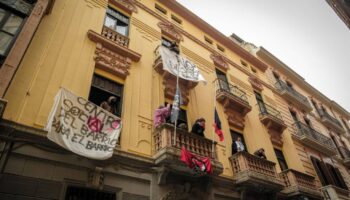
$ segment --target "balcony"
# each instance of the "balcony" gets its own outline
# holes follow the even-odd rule
[[[275,163],[258,157],[250,154],[246,152],[240,152],[231,156],[229,159],[231,163],[233,171],[234,181],[236,188],[248,188],[253,191],[258,191],[261,193],[267,193],[276,192],[282,190],[283,186],[283,182],[279,177],[276,171]]]
[[[213,143],[212,140],[202,137],[198,136],[194,134],[181,129],[176,129],[176,144],[174,144],[174,126],[170,124],[163,124],[155,130],[153,135],[154,139],[154,154],[155,164],[161,166],[168,171],[172,172],[176,174],[180,174],[189,177],[194,177],[199,176],[195,172],[180,161],[181,147],[185,147],[189,151],[199,157],[210,157],[213,170],[212,175],[220,175],[223,171],[223,167],[221,163],[217,160],[216,155],[216,142]]]
[[[290,87],[284,82],[280,80],[276,82],[275,85],[276,88],[279,92],[286,100],[290,101],[299,107],[307,112],[308,112],[312,111],[312,107],[307,98],[298,92],[294,89]]]
[[[247,97],[245,92],[237,87],[232,85],[225,81],[220,79],[216,79],[218,80],[215,80],[216,92],[216,97],[217,101],[223,105],[224,109],[225,112],[228,117],[228,119],[229,125],[237,128],[242,129],[244,128],[244,119],[247,113],[251,111],[251,107],[248,102]]]
[[[347,148],[343,147],[338,147],[339,150],[342,158],[343,158],[342,160],[343,164],[347,167],[350,167],[350,152]]]
[[[316,184],[315,177],[308,175],[292,169],[288,169],[280,173],[281,178],[284,182],[284,189],[280,192],[283,194],[287,196],[287,198],[299,197],[304,196],[308,197],[312,199],[322,199],[322,195],[318,188]]]
[[[333,185],[327,185],[329,186],[322,187],[321,190],[323,194],[325,200],[348,200],[350,192],[347,190],[337,187]]]
[[[124,47],[128,47],[129,43],[129,38],[123,35],[122,35],[114,30],[109,28],[105,26],[103,26],[101,35],[107,39],[112,41]]]
[[[160,48],[167,48],[162,46],[158,46],[155,50],[154,53],[155,57],[154,64],[154,70],[160,74],[163,77],[164,93],[165,98],[172,99],[173,99],[176,91],[176,76],[166,70],[164,70],[163,61],[162,56],[161,58]],[[187,105],[189,101],[189,91],[193,88],[199,83],[197,82],[188,80],[181,78],[179,78],[179,85],[184,106],[185,105]],[[186,73],[191,73],[193,74],[195,70],[193,70],[194,67],[198,70],[190,61],[186,60],[187,64],[192,66],[192,71],[193,72],[183,72]],[[184,60],[185,59],[181,56],[177,56],[182,60]],[[199,71],[196,71],[197,74],[199,74]],[[181,72],[181,67],[180,69],[180,74]]]
[[[343,128],[341,124],[337,119],[333,117],[328,113],[327,112],[320,109],[319,108],[318,112],[321,118],[322,123],[328,128],[333,130],[334,131],[338,133],[344,133],[346,132],[344,128]]]
[[[259,117],[261,121],[266,127],[270,129],[274,129],[279,131],[282,133],[286,128],[287,127],[283,120],[281,113],[277,110],[271,106],[267,104],[260,102],[258,103],[259,107],[260,113]]]
[[[320,133],[306,125],[300,122],[298,122],[293,125],[295,130],[295,136],[306,146],[308,146],[329,156],[337,155],[337,151],[332,139]]]

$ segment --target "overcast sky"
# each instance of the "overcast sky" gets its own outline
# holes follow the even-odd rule
[[[228,36],[234,33],[246,41],[254,43],[257,46],[262,46],[302,76],[308,82],[324,94],[342,106],[348,111],[350,111],[350,63],[350,31],[327,3],[326,0],[292,0],[294,1],[271,0],[177,0],[183,5],[224,34]]]

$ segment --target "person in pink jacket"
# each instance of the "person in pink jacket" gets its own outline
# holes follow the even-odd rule
[[[156,128],[160,125],[166,122],[166,118],[170,116],[170,104],[167,104],[166,108],[165,106],[158,106],[160,107],[156,109],[154,115],[154,127]]]

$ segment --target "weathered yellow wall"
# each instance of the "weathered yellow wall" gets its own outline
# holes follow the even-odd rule
[[[152,156],[152,118],[154,110],[161,104],[165,103],[162,78],[153,70],[154,56],[153,52],[161,42],[161,32],[157,24],[159,20],[142,9],[138,8],[138,12],[132,14],[129,35],[130,41],[129,48],[143,55],[140,61],[132,64],[129,70],[130,75],[124,80],[98,69],[94,69],[95,64],[93,59],[96,44],[87,38],[87,33],[90,29],[100,33],[103,25],[107,0],[56,0],[52,13],[43,19],[11,85],[5,97],[9,101],[4,118],[26,125],[41,128],[45,125],[55,95],[60,87],[64,87],[83,97],[87,98],[90,90],[92,76],[94,72],[120,83],[124,84],[123,105],[122,112],[123,128],[121,136],[121,149],[127,151],[146,156]],[[188,126],[191,127],[195,120],[200,117],[204,117],[207,122],[205,137],[212,138],[214,117],[214,105],[216,105],[221,120],[225,138],[223,142],[218,141],[218,137],[214,134],[214,139],[218,142],[217,150],[219,159],[224,165],[224,171],[223,176],[232,177],[232,171],[228,158],[231,154],[231,138],[229,125],[221,105],[215,102],[215,87],[213,82],[216,78],[215,67],[210,57],[210,52],[194,41],[184,36],[184,40],[180,44],[182,54],[196,64],[207,81],[207,85],[200,83],[189,92],[190,101],[187,107],[188,119]],[[245,126],[243,133],[250,153],[261,147],[265,148],[268,159],[277,163],[277,161],[269,135],[265,127],[259,120],[259,113],[253,90],[249,82],[247,72],[251,73],[249,68],[241,70],[230,65],[227,74],[228,81],[242,89],[247,93],[249,103],[253,108],[251,112],[247,114]],[[301,145],[291,137],[292,127],[292,121],[286,101],[265,86],[262,94],[265,101],[280,111],[288,127],[283,134],[284,145],[282,150],[290,168],[309,173],[314,174]],[[178,26],[204,42],[204,32],[176,14],[184,23]],[[224,44],[219,44],[225,48],[225,55],[239,66],[241,59],[238,54],[229,50]],[[143,4],[171,21],[170,16],[173,12],[167,8],[168,14],[164,15],[154,9],[154,0],[140,0]],[[257,76],[267,83],[274,83],[269,72],[265,75],[259,69]],[[216,49],[216,40],[211,48]],[[324,132],[324,127],[319,125],[320,129]]]

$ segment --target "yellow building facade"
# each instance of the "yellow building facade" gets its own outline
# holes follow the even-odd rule
[[[26,6],[26,10],[17,5],[0,1],[1,10],[5,16],[17,16],[22,20],[16,33],[4,32],[10,38],[2,54],[0,71],[1,117],[0,199],[113,199],[149,199],[153,200],[190,199],[349,199],[350,142],[350,113],[309,85],[304,79],[265,49],[256,47],[235,36],[226,37],[175,1],[131,0],[47,0],[27,1],[17,0]],[[117,98],[115,114],[121,118],[123,125],[119,141],[112,158],[103,161],[90,159],[77,155],[62,148],[48,140],[44,129],[54,102],[54,98],[61,87],[98,105],[112,95]],[[179,56],[188,60],[199,69],[207,83],[195,82],[181,79],[179,84],[183,101],[178,119],[190,128],[178,128],[174,135],[174,125],[164,124],[157,128],[153,126],[153,117],[156,109],[161,105],[173,102],[176,89],[176,77],[164,70],[164,63],[159,52],[160,45],[166,48],[176,43],[179,49]],[[199,157],[210,157],[213,170],[213,174],[196,173],[179,160],[180,150],[183,146]],[[201,117],[206,119],[205,138],[190,133],[192,125]],[[215,107],[221,120],[224,140],[220,141],[213,128]],[[238,136],[244,140],[245,151],[234,153],[232,145]],[[252,154],[260,148],[264,148],[267,159],[259,158]],[[3,24],[10,18],[1,17]]]

